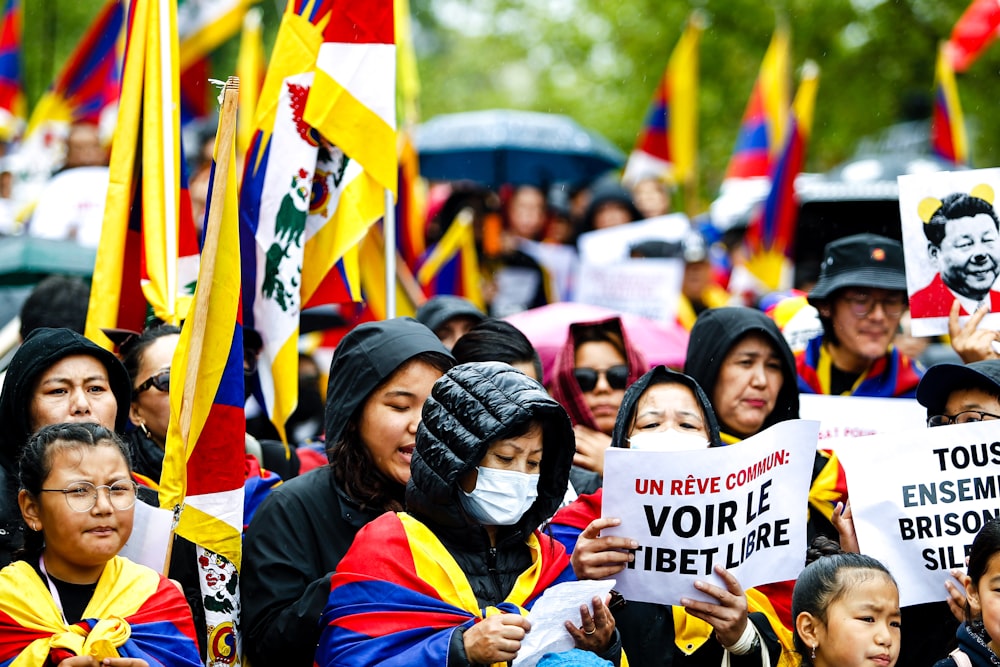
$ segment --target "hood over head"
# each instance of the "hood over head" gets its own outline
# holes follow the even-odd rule
[[[31,433],[29,411],[33,391],[40,376],[53,365],[64,358],[77,355],[87,355],[95,358],[103,364],[107,370],[111,390],[117,401],[115,429],[119,433],[124,432],[131,401],[131,384],[125,368],[115,355],[75,331],[65,328],[40,328],[32,331],[17,350],[8,368],[0,398],[0,422],[4,425],[0,432],[0,463],[6,467],[15,465],[22,449]]]
[[[412,318],[403,317],[388,320],[364,323],[351,330],[337,345],[330,367],[325,414],[325,433],[327,449],[334,447],[342,440],[349,421],[371,393],[403,364],[416,355],[427,352],[437,352],[449,358],[453,357],[433,332]]]
[[[772,411],[763,424],[762,430],[778,422],[799,418],[799,396],[797,375],[794,356],[779,328],[774,321],[762,312],[752,308],[739,306],[715,308],[704,311],[697,319],[691,331],[684,371],[699,383],[709,397],[713,396],[722,364],[727,354],[742,338],[751,333],[760,334],[772,344],[781,360],[783,382]]]
[[[694,379],[687,375],[669,369],[662,365],[658,365],[639,378],[627,389],[617,416],[612,438],[612,447],[629,448],[628,438],[633,423],[638,402],[647,389],[658,384],[679,383],[691,390],[705,414],[709,446],[714,447],[724,446],[714,410],[705,392]]]
[[[466,514],[459,499],[461,477],[478,467],[492,442],[515,432],[529,421],[540,422],[543,432],[543,451],[539,474],[538,497],[520,520],[512,526],[498,526],[498,543],[510,539],[523,539],[557,510],[565,494],[575,449],[575,437],[566,411],[551,398],[540,383],[502,362],[473,362],[455,366],[436,382],[424,406],[411,465],[412,475],[406,490],[407,511],[425,521],[451,531],[467,530],[480,523]]]
[[[648,366],[641,352],[630,342],[620,317],[614,317],[602,320],[570,324],[566,341],[555,359],[550,390],[553,398],[566,409],[574,425],[579,424],[598,430],[594,417],[584,398],[583,393],[573,373],[576,362],[576,350],[581,332],[589,327],[600,327],[618,335],[623,343],[628,371],[628,383],[632,384],[644,373]]]

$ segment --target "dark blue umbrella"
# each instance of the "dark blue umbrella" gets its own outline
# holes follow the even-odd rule
[[[558,182],[578,183],[587,182],[608,171],[623,166],[625,157],[622,151],[598,134],[583,127],[571,118],[563,115],[511,110],[487,110],[440,115],[419,126],[415,134],[415,144],[419,154],[421,175],[432,180],[472,180],[495,189],[504,184],[530,184],[545,187]]]

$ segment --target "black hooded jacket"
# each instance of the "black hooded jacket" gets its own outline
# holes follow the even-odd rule
[[[674,623],[671,606],[630,601],[614,610],[616,626],[621,635],[622,647],[631,664],[655,667],[716,667],[721,664],[724,651],[720,643],[712,637],[690,654],[679,651],[674,642]],[[710,447],[723,446],[716,416],[707,395],[695,380],[687,375],[670,370],[663,366],[656,366],[628,388],[621,404],[612,436],[612,446],[627,448],[629,435],[639,399],[650,386],[667,382],[677,382],[692,390],[705,415]],[[767,646],[772,667],[777,663],[781,653],[781,646],[766,617],[758,613],[751,613],[749,617]],[[730,655],[732,667],[760,665],[760,651],[753,651],[749,655]]]
[[[30,333],[12,358],[0,395],[0,449],[0,568],[10,563],[12,555],[23,543],[21,515],[17,503],[18,482],[17,463],[21,451],[32,433],[30,422],[30,407],[35,386],[41,375],[57,362],[69,356],[82,355],[92,356],[101,362],[107,370],[110,386],[118,405],[115,426],[117,432],[122,433],[128,416],[131,394],[131,384],[124,366],[114,355],[78,333],[66,328],[39,328]]]
[[[760,334],[771,343],[781,360],[783,382],[772,411],[763,424],[762,430],[778,422],[799,418],[799,401],[798,382],[794,357],[776,324],[761,311],[746,307],[722,307],[704,311],[697,319],[691,331],[684,371],[698,382],[709,397],[713,395],[722,364],[728,352],[745,336],[752,333]]]
[[[381,509],[362,507],[339,487],[332,466],[323,466],[286,482],[274,489],[260,506],[246,532],[241,580],[245,645],[248,656],[256,665],[280,665],[284,667],[311,667],[320,633],[318,623],[330,592],[330,576],[350,546],[358,530],[381,513]],[[410,358],[429,351],[451,356],[431,330],[410,317],[360,324],[339,343],[331,364],[325,418],[328,448],[339,443],[352,417],[361,409],[368,396]]]

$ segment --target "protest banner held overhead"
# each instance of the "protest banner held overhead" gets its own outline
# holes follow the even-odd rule
[[[968,551],[977,533],[987,521],[1000,517],[1000,421],[986,421],[945,427],[878,435],[839,444],[837,452],[847,475],[855,527],[861,551],[882,561],[898,580],[901,605],[905,606],[947,599],[944,581],[950,579],[950,570],[956,568],[964,570]]]
[[[727,447],[675,452],[608,449],[605,462],[603,516],[621,518],[621,525],[601,532],[635,539],[640,545],[630,566],[617,575],[617,589],[628,600],[677,605],[682,597],[711,601],[692,586],[697,579],[725,586],[712,569],[717,565],[728,569],[745,588],[795,578],[803,567],[806,548],[806,506],[819,425],[816,421],[792,420],[778,424],[753,437]]]

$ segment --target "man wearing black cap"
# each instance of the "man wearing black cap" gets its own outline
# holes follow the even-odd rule
[[[448,350],[452,348],[459,338],[486,318],[485,313],[469,300],[460,296],[448,295],[436,295],[430,299],[417,310],[416,319],[434,332]]]
[[[927,408],[928,426],[932,427],[958,423],[965,423],[1000,419],[1000,360],[985,360],[964,365],[945,363],[935,365],[928,370],[917,389],[916,397],[919,403]]]
[[[843,238],[828,244],[825,249],[819,280],[807,297],[810,303],[818,309],[824,334],[813,339],[796,356],[800,390],[806,393],[886,397],[912,397],[924,370],[891,345],[907,305],[906,281],[902,246],[899,242],[879,235],[865,233]]]

